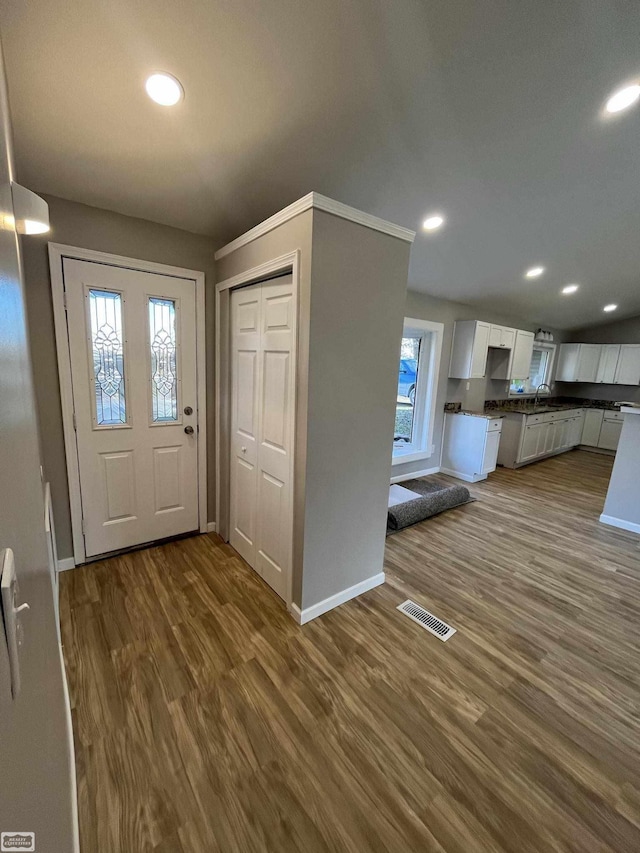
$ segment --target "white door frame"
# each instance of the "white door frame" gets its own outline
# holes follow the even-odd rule
[[[71,517],[74,559],[76,565],[84,563],[86,558],[84,538],[82,530],[82,511],[77,439],[74,423],[74,413],[71,366],[65,304],[63,265],[64,258],[101,263],[107,265],[195,281],[196,293],[196,354],[197,376],[198,444],[198,495],[199,529],[201,533],[207,533],[207,477],[206,368],[205,327],[205,272],[175,267],[77,247],[49,242],[48,246],[56,344],[64,434]]]
[[[230,394],[230,316],[228,310],[222,311],[223,298],[228,300],[232,289],[260,282],[266,279],[291,272],[294,300],[293,352],[294,356],[290,432],[292,443],[290,458],[291,506],[290,535],[289,575],[286,581],[286,607],[291,610],[293,595],[293,562],[294,552],[293,541],[295,506],[295,480],[294,471],[296,439],[299,286],[300,249],[266,262],[216,284],[216,296],[215,315],[216,319],[215,352],[216,373],[215,378],[216,400],[216,529],[227,542],[229,538],[229,479],[227,475],[223,488],[223,470],[228,473],[229,469],[231,426],[230,411],[227,398]],[[223,312],[229,329],[223,329]],[[227,374],[223,383],[223,372]]]

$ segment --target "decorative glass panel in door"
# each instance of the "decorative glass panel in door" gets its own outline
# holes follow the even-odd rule
[[[156,423],[176,422],[178,418],[176,318],[176,308],[173,300],[150,297],[149,302],[149,327],[152,421]]]
[[[110,426],[127,424],[124,354],[124,343],[122,313],[122,298],[121,293],[89,289],[89,306],[92,355],[95,391],[95,423],[99,426]]]

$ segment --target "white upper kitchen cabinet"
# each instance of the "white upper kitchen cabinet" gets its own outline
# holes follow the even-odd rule
[[[489,340],[489,346],[492,347],[513,350],[515,344],[516,334],[516,330],[511,328],[496,325],[492,324],[490,329]]]
[[[577,382],[596,382],[602,345],[598,344],[578,344],[561,344],[560,349],[558,367],[556,377],[556,381]]]
[[[636,385],[640,384],[640,344],[623,344],[620,348],[620,352],[615,372],[614,383],[625,385]]]
[[[596,380],[597,383],[613,384],[615,381],[615,376],[621,349],[621,345],[602,345]]]
[[[530,368],[532,359],[534,342],[534,333],[521,330],[516,330],[515,344],[511,361],[508,379],[528,379],[530,375]]]
[[[450,378],[466,379],[483,378],[486,373],[486,367],[491,327],[487,322],[469,320],[471,321],[455,321],[449,373]]]

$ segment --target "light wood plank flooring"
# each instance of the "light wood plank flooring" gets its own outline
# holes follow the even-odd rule
[[[482,851],[606,853],[640,851],[640,639],[640,538],[598,524],[611,466],[610,458],[575,451],[518,471],[502,469],[471,489],[478,501],[410,528],[388,539],[385,584],[300,629],[261,580],[215,535],[197,537],[101,562],[62,575],[62,627],[73,709],[83,853],[209,853],[314,851],[427,851],[455,853]],[[394,609],[407,596],[420,602],[459,630],[444,644]]]

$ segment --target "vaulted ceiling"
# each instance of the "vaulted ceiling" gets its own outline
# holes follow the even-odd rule
[[[606,301],[619,303],[616,318],[640,313],[640,107],[607,120],[602,118],[603,101],[620,85],[640,76],[640,3],[628,0],[244,0],[5,0],[0,11],[20,180],[32,189],[206,234],[219,247],[311,189],[419,232],[412,253],[409,287],[439,296],[515,313],[545,325],[567,328],[612,320],[601,312]],[[173,108],[160,108],[145,95],[144,79],[154,70],[167,70],[181,79],[185,100]],[[430,236],[419,229],[425,214],[437,210],[447,214],[447,226]],[[524,269],[542,263],[548,272],[536,281],[523,280]],[[559,288],[574,281],[582,285],[575,297],[560,296]]]

